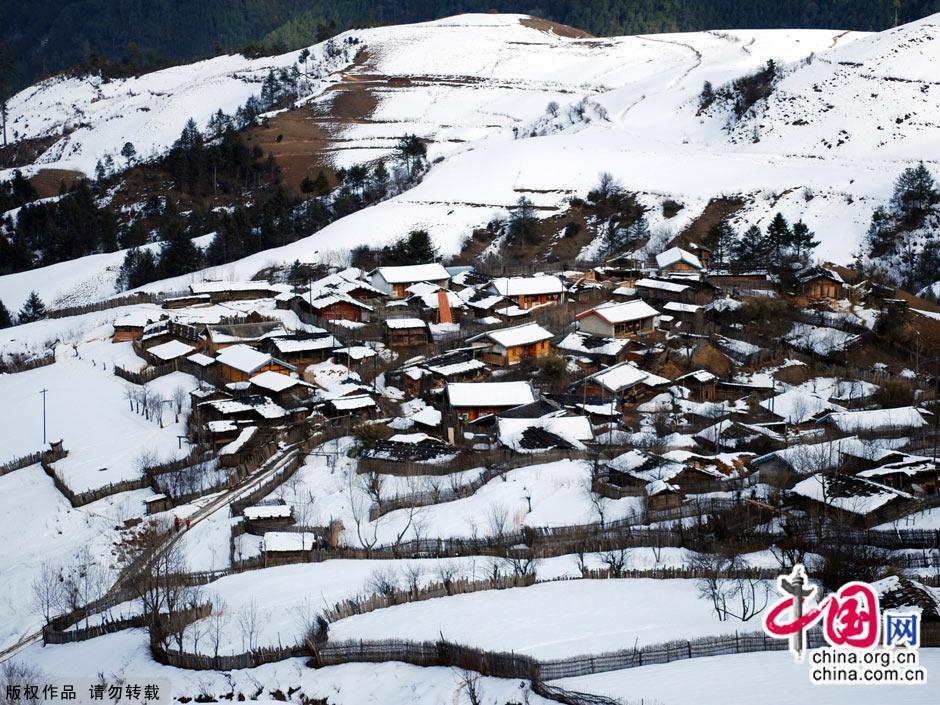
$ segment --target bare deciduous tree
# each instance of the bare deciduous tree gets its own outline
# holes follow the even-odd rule
[[[61,571],[49,561],[42,561],[40,570],[32,582],[33,607],[36,613],[42,616],[47,623],[62,610],[65,598],[63,593],[64,587],[64,578]]]
[[[236,617],[236,622],[239,628],[242,639],[242,647],[252,652],[256,647],[256,643],[262,622],[262,614],[253,595],[248,603],[237,612]]]

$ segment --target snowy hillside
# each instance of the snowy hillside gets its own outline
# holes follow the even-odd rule
[[[389,155],[400,135],[412,132],[430,141],[428,157],[435,165],[421,184],[397,197],[344,218],[313,235],[285,247],[257,254],[202,276],[245,278],[274,262],[336,260],[356,244],[381,245],[417,227],[428,229],[446,254],[457,252],[465,236],[526,195],[547,215],[564,209],[569,196],[583,195],[596,183],[598,172],[609,171],[646,206],[655,241],[666,242],[694,220],[713,197],[741,195],[747,203],[732,222],[740,231],[753,221],[763,225],[778,209],[791,220],[803,218],[821,241],[817,257],[846,263],[856,251],[874,207],[886,201],[900,169],[929,153],[938,129],[930,122],[940,99],[929,74],[939,59],[934,17],[875,35],[825,30],[708,32],[595,39],[565,36],[522,15],[466,15],[430,23],[355,31],[365,47],[365,59],[332,76],[334,89],[365,84],[378,104],[359,118],[337,123],[333,164],[346,167]],[[270,66],[290,65],[295,54],[252,61],[230,56],[100,86],[71,80],[45,83],[19,94],[13,101],[11,123],[21,136],[35,136],[82,124],[38,159],[42,166],[90,170],[98,159],[132,138],[144,155],[168,147],[189,115],[201,123],[219,107],[230,111],[260,87],[257,82]],[[34,287],[47,302],[85,300],[112,296],[119,255],[87,267],[73,262],[0,279],[0,298],[15,306]],[[785,71],[771,97],[735,123],[730,107],[719,105],[700,115],[697,100],[705,80],[717,87],[761,68],[771,58]],[[665,220],[659,207],[668,197],[684,205],[678,216]],[[559,118],[546,118],[546,105],[559,104]],[[178,289],[179,281],[149,287]],[[332,95],[320,94],[313,101],[332,101]]]
[[[33,139],[61,135],[36,161],[34,167],[22,170],[28,174],[42,168],[74,170],[90,176],[94,174],[96,163],[110,155],[118,168],[125,164],[120,155],[123,145],[130,140],[142,160],[156,157],[177,139],[187,119],[192,117],[202,128],[217,109],[231,115],[252,96],[257,96],[268,71],[290,67],[297,59],[296,51],[286,55],[249,60],[239,55],[226,55],[188,65],[174,67],[133,78],[108,80],[97,77],[54,77],[22,91],[9,101],[9,130],[13,140]],[[322,44],[309,62],[314,65],[320,60],[332,70],[340,68],[341,61],[328,61],[322,56]],[[310,92],[319,92],[323,87],[317,83]],[[9,175],[0,170],[0,181]]]

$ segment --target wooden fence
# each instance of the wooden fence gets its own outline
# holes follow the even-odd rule
[[[458,454],[456,458],[437,463],[433,462],[402,462],[366,457],[359,460],[357,468],[357,474],[374,473],[405,477],[429,475],[434,476],[441,476],[476,468],[499,466],[506,470],[515,468],[548,463],[568,459],[594,459],[598,453],[589,450],[567,449],[554,449],[542,453],[522,454],[508,448]]]
[[[534,693],[544,698],[567,705],[623,705],[623,701],[600,695],[567,690],[558,686],[550,685],[538,678],[532,681],[531,685]]]
[[[0,466],[0,476],[2,476],[20,469],[39,463],[51,464],[67,456],[69,452],[62,448],[60,440],[51,450],[38,451],[9,461]]]
[[[226,671],[256,667],[264,664],[282,661],[291,658],[310,654],[305,646],[298,645],[281,647],[261,648],[240,654],[230,655],[207,655],[184,652],[165,648],[161,645],[151,641],[151,653],[155,661],[162,664],[190,670],[205,670]]]
[[[162,292],[157,294],[146,292],[139,292],[92,303],[58,308],[47,311],[47,318],[60,318],[85,314],[93,312],[108,310],[119,307],[144,303],[159,304],[165,299],[183,295],[189,292],[179,291],[177,292]]]
[[[42,468],[52,481],[57,490],[69,501],[73,508],[81,507],[104,498],[117,494],[151,487],[149,478],[145,477],[135,478],[109,484],[96,488],[76,493],[60,478],[51,465],[44,462]]]
[[[140,628],[147,627],[150,623],[149,616],[142,614],[113,620],[106,620],[99,624],[77,629],[57,630],[50,627],[46,628],[43,633],[44,644],[62,644],[83,641],[131,628]],[[205,604],[193,608],[189,608],[170,614],[162,614],[161,617],[166,618],[174,617],[178,623],[189,623],[209,616],[211,612],[211,604]]]
[[[116,365],[113,367],[113,373],[117,376],[136,385],[144,385],[158,378],[180,370],[180,362],[177,360],[162,365],[149,367],[139,372],[128,370]]]
[[[369,507],[369,521],[374,521],[384,515],[402,508],[413,508],[429,506],[458,500],[470,496],[492,480],[506,473],[512,468],[505,465],[496,465],[484,469],[476,478],[461,484],[452,484],[448,487],[438,488],[407,494],[402,494],[382,499],[380,503],[374,503]]]
[[[491,590],[498,590],[535,585],[536,579],[532,573],[523,575],[504,575],[478,580],[462,578],[446,582],[436,581],[413,590],[391,587],[387,592],[349,599],[337,603],[321,615],[329,622],[334,622],[354,615],[363,614],[392,606],[449,596]]]
[[[47,366],[55,363],[56,359],[54,349],[41,356],[27,359],[22,359],[18,356],[8,360],[0,359],[0,374],[15,374]]]

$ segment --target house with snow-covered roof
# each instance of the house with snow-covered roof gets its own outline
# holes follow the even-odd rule
[[[385,343],[390,347],[416,347],[426,345],[431,341],[430,330],[427,323],[419,318],[407,317],[405,318],[393,318],[385,320]]]
[[[298,378],[268,370],[249,378],[249,384],[252,391],[268,397],[285,408],[293,408],[310,396],[314,386]]]
[[[627,338],[652,332],[659,312],[650,305],[639,299],[629,301],[609,301],[582,312],[575,317],[581,331],[595,336],[614,338]]]
[[[193,354],[196,351],[194,347],[186,344],[178,340],[173,339],[163,343],[148,348],[144,351],[144,355],[148,361],[155,365],[161,365],[170,363]]]
[[[624,360],[630,343],[629,339],[593,335],[583,331],[575,331],[568,334],[563,340],[556,344],[556,348],[563,354],[573,356],[580,364],[584,358],[595,365],[608,366]]]
[[[243,344],[237,344],[225,348],[216,357],[217,366],[223,378],[229,381],[238,382],[247,381],[253,376],[262,372],[271,371],[286,375],[296,372],[295,367],[274,357]]]
[[[899,454],[900,457],[890,458],[891,462],[883,463],[856,473],[857,477],[873,480],[893,488],[916,495],[927,496],[936,496],[938,492],[938,464],[931,458],[915,455]]]
[[[714,299],[719,291],[717,287],[707,281],[689,278],[646,277],[636,280],[633,286],[637,296],[651,304],[658,306],[670,302],[704,305],[708,304]]]
[[[817,423],[828,425],[839,432],[847,434],[877,434],[881,436],[894,436],[908,434],[922,429],[929,425],[920,410],[915,407],[909,406],[895,408],[853,411],[841,411],[829,413],[818,419]]]
[[[370,284],[386,294],[395,298],[405,298],[407,294],[407,287],[420,282],[436,283],[445,288],[450,280],[450,274],[440,263],[430,263],[428,264],[378,267],[370,272],[367,277]]]
[[[446,387],[446,400],[451,411],[459,418],[472,422],[482,416],[496,414],[502,411],[535,401],[535,395],[530,384],[525,381],[505,382],[449,383]]]
[[[490,291],[512,301],[520,310],[527,310],[531,308],[560,302],[565,290],[565,284],[560,278],[554,275],[537,275],[525,277],[504,277],[493,279],[489,285]]]
[[[597,406],[608,406],[611,416],[616,412],[625,415],[630,405],[644,402],[657,393],[662,391],[670,384],[670,380],[640,369],[630,361],[626,361],[587,376],[573,383],[569,389],[569,393],[582,397],[582,403]]]
[[[699,257],[688,251],[678,247],[672,247],[660,253],[655,257],[657,268],[661,274],[684,273],[695,273],[703,271],[704,267]]]
[[[717,396],[717,385],[718,377],[712,373],[703,369],[699,369],[676,378],[675,382],[680,384],[691,392],[691,398],[702,402],[715,400]]]
[[[243,322],[207,325],[203,334],[206,342],[206,349],[210,352],[215,353],[229,346],[240,344],[258,344],[269,338],[288,335],[288,332],[279,320],[247,320]],[[255,313],[247,318],[261,319]]]
[[[550,342],[554,335],[535,322],[489,331],[467,339],[468,343],[482,342],[489,346],[483,350],[481,357],[485,363],[506,367],[516,365],[526,359],[536,359],[547,356],[550,352]]]
[[[918,504],[914,496],[910,494],[869,479],[836,473],[821,473],[812,475],[800,481],[789,490],[790,498],[807,512],[818,512],[839,518],[857,526],[867,528],[890,521],[913,510]]]
[[[159,311],[145,310],[133,310],[120,318],[114,320],[113,325],[112,343],[141,340],[145,327],[158,321],[166,319],[167,315]]]
[[[305,333],[273,338],[266,341],[265,350],[275,357],[295,367],[301,376],[307,366],[325,361],[331,356],[334,350],[342,346],[342,342],[333,335],[324,331],[316,333]]]
[[[207,296],[212,303],[239,300],[245,300],[271,298],[287,288],[281,285],[274,285],[264,281],[231,282],[227,281],[205,281],[201,282],[195,282],[189,286],[190,293],[195,296]]]
[[[372,306],[361,301],[348,294],[332,291],[323,291],[320,296],[307,301],[305,306],[315,315],[327,321],[339,320],[354,321],[360,321],[369,320],[369,315],[375,310]]]
[[[796,273],[796,278],[799,283],[801,293],[809,298],[818,299],[837,300],[844,296],[845,281],[835,270],[817,265],[810,265]]]

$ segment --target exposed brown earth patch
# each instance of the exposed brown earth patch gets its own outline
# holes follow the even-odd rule
[[[339,82],[329,88],[324,96],[306,105],[280,113],[267,121],[265,125],[246,131],[244,137],[249,144],[256,145],[273,157],[281,171],[285,188],[296,195],[300,193],[300,185],[306,176],[314,180],[322,170],[333,187],[336,182],[332,154],[339,147],[343,126],[367,120],[379,102],[370,89],[370,82],[361,80],[363,70],[368,71],[370,58],[367,51],[360,51],[349,70],[343,73]]]
[[[16,168],[32,164],[45,151],[63,136],[61,135],[50,135],[45,137],[21,140],[0,147],[0,169]]]
[[[520,24],[526,27],[568,38],[579,39],[593,38],[593,35],[581,29],[543,19],[532,17],[520,19]]]
[[[36,190],[40,198],[46,198],[58,195],[60,192],[60,186],[64,183],[67,188],[74,184],[78,180],[84,178],[84,174],[78,171],[62,169],[41,169],[28,180]]]
[[[711,229],[717,224],[733,215],[744,206],[744,200],[737,198],[717,198],[710,201],[699,216],[671,241],[672,246],[686,247],[691,243],[709,243]]]

